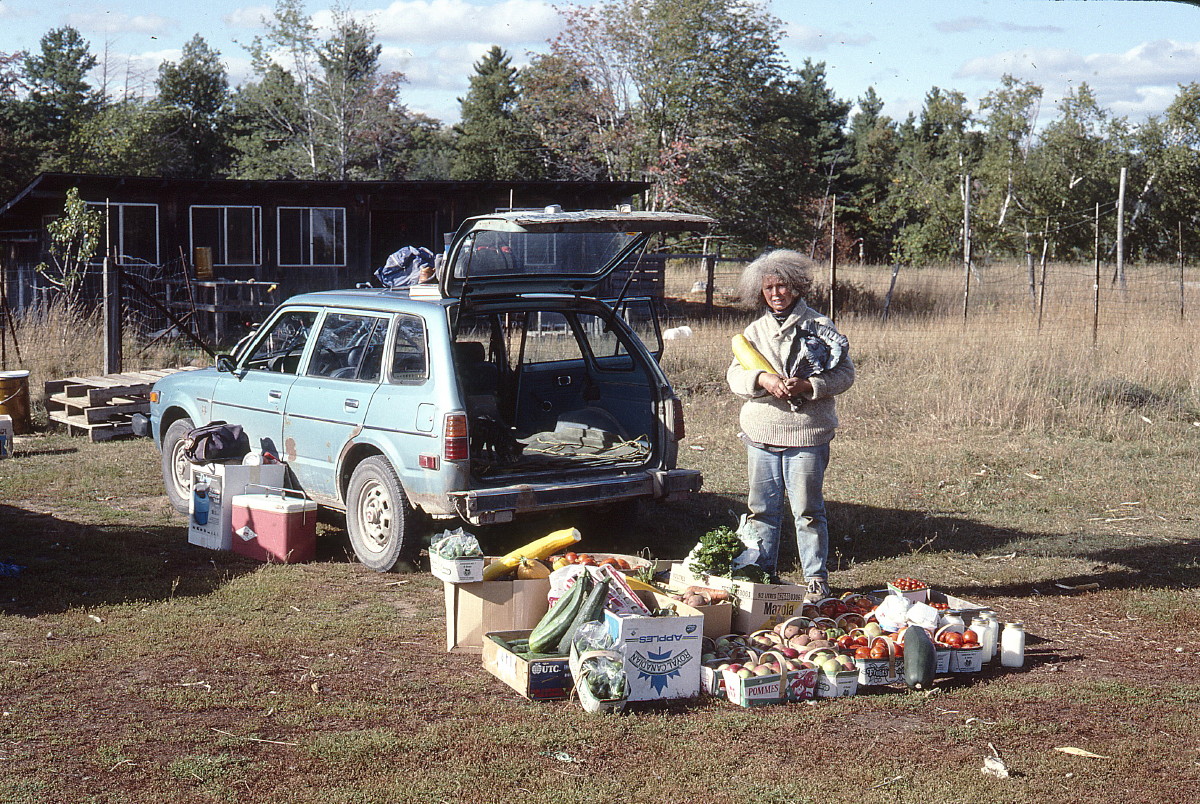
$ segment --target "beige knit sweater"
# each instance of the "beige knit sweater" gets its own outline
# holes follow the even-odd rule
[[[832,440],[838,423],[834,398],[851,387],[855,378],[855,370],[848,352],[834,369],[809,378],[813,387],[812,393],[792,399],[792,404],[776,399],[756,384],[759,371],[743,369],[735,358],[727,371],[727,382],[733,392],[747,399],[740,412],[739,422],[743,432],[753,441],[768,445],[792,447],[821,445]],[[814,320],[832,327],[831,321],[810,308],[801,299],[782,325],[768,312],[745,328],[744,335],[776,370],[781,377],[798,326],[803,322]]]

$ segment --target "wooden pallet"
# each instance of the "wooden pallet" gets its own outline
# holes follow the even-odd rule
[[[193,366],[180,368],[147,370],[89,377],[72,377],[45,382],[45,404],[50,419],[66,426],[70,434],[77,435],[86,434],[93,443],[133,434],[131,419],[134,413],[149,414],[149,393],[154,383],[161,378],[180,371],[192,370]]]

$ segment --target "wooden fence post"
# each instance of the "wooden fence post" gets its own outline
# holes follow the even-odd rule
[[[116,262],[110,255],[106,255],[103,265],[104,343],[104,360],[103,373],[108,374],[120,373],[123,369],[122,338],[122,305],[121,280]]]
[[[830,320],[836,320],[837,267],[836,242],[836,194],[831,198],[830,231],[830,261],[829,316]]]
[[[968,174],[963,177],[963,247],[964,281],[963,316],[964,325],[967,320],[969,306],[971,251],[971,178]]]
[[[705,309],[706,313],[711,313],[714,307],[714,293],[716,261],[716,255],[705,253],[703,257],[705,264],[706,274],[705,297]]]
[[[1094,234],[1094,280],[1092,338],[1092,345],[1096,345],[1098,338],[1098,329],[1100,294],[1100,268],[1101,264],[1100,253],[1100,204],[1096,202],[1095,209]]]
[[[900,269],[900,263],[897,259],[893,266],[889,288],[886,296],[882,319],[886,323],[888,319],[894,291],[897,281],[898,273]]]

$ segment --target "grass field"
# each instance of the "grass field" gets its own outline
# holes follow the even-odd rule
[[[840,401],[841,426],[828,479],[835,588],[874,589],[898,575],[913,575],[1026,623],[1031,638],[1025,669],[941,681],[930,695],[880,689],[849,699],[750,711],[708,700],[644,707],[622,717],[586,716],[575,703],[527,703],[482,671],[477,656],[444,653],[441,586],[427,575],[376,575],[350,561],[343,531],[324,525],[315,563],[271,567],[187,546],[184,524],[161,495],[157,453],[145,440],[95,444],[57,434],[31,436],[0,472],[0,656],[0,801],[7,802],[572,802],[1140,802],[1187,801],[1200,783],[1200,538],[1200,361],[1195,333],[1166,317],[1140,317],[1107,329],[1094,347],[1087,329],[1043,331],[1000,314],[966,331],[956,318],[847,316],[839,323],[850,338],[860,380]],[[694,339],[670,343],[663,363],[685,400],[689,431],[680,464],[704,470],[705,489],[693,500],[645,509],[637,522],[615,533],[578,519],[588,545],[680,558],[705,529],[732,522],[745,500],[744,457],[735,437],[738,402],[722,386],[730,336],[743,325],[733,315],[691,323]],[[541,522],[480,533],[497,549],[552,526]],[[1012,772],[1004,781],[981,774],[984,759],[995,752]],[[1097,592],[1066,589],[1096,582]]]

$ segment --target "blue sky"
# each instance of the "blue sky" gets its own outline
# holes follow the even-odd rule
[[[973,104],[996,86],[1005,72],[1045,87],[1040,123],[1054,118],[1054,102],[1070,87],[1086,81],[1107,108],[1136,122],[1165,109],[1181,83],[1200,81],[1200,8],[1180,2],[1119,0],[772,0],[767,8],[786,25],[785,53],[796,67],[806,58],[825,62],[829,84],[839,97],[852,101],[872,85],[885,102],[885,112],[898,119],[920,110],[926,92],[933,86],[962,91]],[[102,78],[117,95],[125,87],[136,93],[150,89],[161,60],[178,58],[182,44],[198,32],[223,56],[235,84],[247,78],[248,62],[242,43],[249,43],[271,12],[272,1],[256,4],[227,0],[179,4],[134,0],[116,3],[93,0],[0,0],[0,52],[37,49],[40,37],[54,26],[71,25],[78,28],[107,67]],[[404,72],[409,79],[403,97],[409,107],[451,123],[459,117],[456,99],[465,92],[472,65],[491,44],[502,45],[520,65],[558,31],[558,16],[550,2],[535,0],[349,0],[348,7],[373,23],[386,67]],[[307,8],[318,24],[329,22],[328,4],[310,0]]]

